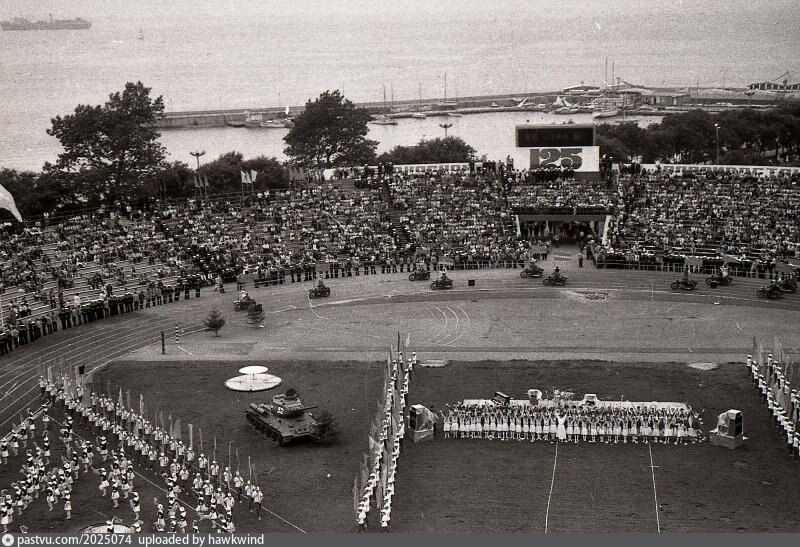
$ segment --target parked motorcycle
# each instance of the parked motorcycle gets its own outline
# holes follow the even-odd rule
[[[775,299],[782,298],[782,290],[776,285],[771,285],[766,287],[760,287],[757,291],[757,297],[762,298]]]
[[[309,297],[313,299],[319,297],[330,297],[330,288],[326,286],[321,287],[317,286],[309,290]]]
[[[520,272],[520,277],[523,278],[529,278],[527,277],[537,278],[542,276],[544,272],[544,269],[534,264],[527,267]]]
[[[246,297],[239,300],[234,303],[234,307],[235,311],[244,311],[249,309],[249,307],[256,304],[255,300],[249,297]]]
[[[430,280],[430,272],[426,270],[419,269],[412,272],[409,276],[409,281],[424,280]]]
[[[547,286],[565,286],[568,278],[561,276],[555,277],[552,273],[548,277],[543,280],[543,284]]]
[[[706,278],[706,283],[711,286],[714,281],[720,286],[726,286],[731,284],[732,280],[731,276],[727,275],[723,277],[718,272]]]
[[[681,278],[673,282],[671,285],[672,290],[688,290],[690,291],[695,289],[697,285],[697,282],[693,280],[685,281]]]
[[[453,285],[453,280],[448,278],[446,279],[440,278],[431,283],[431,289],[435,290],[444,289],[452,289]]]

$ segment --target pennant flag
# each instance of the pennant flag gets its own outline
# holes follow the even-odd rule
[[[200,428],[198,428],[199,442],[199,448],[202,453],[203,447],[203,442],[202,429]]]
[[[201,188],[201,183],[199,177],[199,175],[195,173],[193,176],[194,187],[197,189]]]
[[[123,407],[123,394],[121,386],[119,389],[119,392],[117,404],[117,409],[119,409]]]
[[[193,449],[193,426],[192,424],[188,424],[189,442],[189,447]]]
[[[144,395],[140,394],[139,405],[139,411],[140,415],[144,416],[145,412],[145,408],[144,403],[143,396]]]
[[[257,178],[257,174],[259,174],[254,170],[250,170],[249,176],[250,180],[250,184],[254,184]]]
[[[370,454],[376,454],[379,450],[379,446],[378,444],[372,436],[370,436],[369,439],[369,450]]]
[[[127,390],[126,393],[126,402],[127,404],[126,408],[130,410],[132,410],[130,392],[130,390]]]
[[[169,417],[169,434],[172,438],[173,437],[175,436],[175,432],[172,414],[170,412]]]
[[[354,498],[354,510],[357,514],[360,499],[359,476],[357,473],[354,478],[353,492]]]
[[[210,187],[207,176],[203,175],[202,178],[202,186],[206,189],[208,189]]]
[[[181,423],[180,419],[176,419],[175,423],[174,432],[174,437],[178,440],[182,440]]]
[[[20,222],[22,222],[22,217],[18,210],[14,199],[10,192],[4,187],[0,184],[0,209],[5,209],[12,213],[13,216]]]
[[[246,173],[244,171],[240,171],[241,183],[243,185],[248,184]]]

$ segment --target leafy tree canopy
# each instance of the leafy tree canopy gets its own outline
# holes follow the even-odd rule
[[[128,199],[139,193],[165,165],[165,150],[158,140],[159,134],[155,128],[155,121],[163,114],[164,107],[162,97],[150,98],[150,89],[139,82],[126,84],[124,91],[111,94],[106,104],[96,106],[78,105],[73,113],[63,117],[59,116],[51,120],[52,126],[47,132],[59,140],[64,149],[54,166],[46,163],[45,171],[63,173],[71,184],[76,193],[101,202],[109,202],[119,199]]]
[[[476,150],[458,137],[449,137],[426,140],[421,140],[416,146],[397,146],[390,151],[382,154],[378,158],[379,162],[390,162],[394,164],[450,163],[456,163],[467,162],[475,156]]]
[[[627,161],[638,158],[647,163],[654,161],[680,161],[686,163],[696,163],[715,161],[717,145],[717,125],[719,130],[720,163],[741,164],[771,164],[776,162],[780,150],[784,164],[800,150],[800,102],[789,101],[776,109],[736,109],[713,113],[697,110],[667,115],[659,123],[646,128],[639,128],[635,122],[599,125],[597,130],[598,140],[602,153]]]
[[[316,100],[306,102],[304,111],[294,121],[294,126],[284,138],[287,145],[284,151],[296,165],[308,168],[327,168],[341,166],[361,165],[374,162],[377,142],[366,138],[370,114],[364,109],[356,107],[351,101],[346,99],[337,91],[324,91]]]
[[[246,161],[241,153],[233,151],[223,154],[215,160],[201,166],[199,172],[207,177],[211,193],[218,193],[233,192],[241,190],[241,172],[254,170],[257,174],[254,185],[256,191],[267,189],[276,189],[287,188],[289,184],[288,172],[282,163],[273,157],[260,156]]]

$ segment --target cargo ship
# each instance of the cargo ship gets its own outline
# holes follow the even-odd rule
[[[0,21],[0,28],[11,31],[38,30],[83,30],[91,28],[92,22],[81,18],[69,19],[54,19],[51,14],[48,20],[32,21],[22,17],[16,17],[6,21]]]

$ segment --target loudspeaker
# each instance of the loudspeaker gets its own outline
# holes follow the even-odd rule
[[[473,279],[469,279],[468,282],[468,286],[470,287],[474,287],[475,285],[475,280]]]
[[[418,418],[422,418],[423,411],[421,405],[411,405],[409,413],[409,427],[412,431],[417,429]]]

